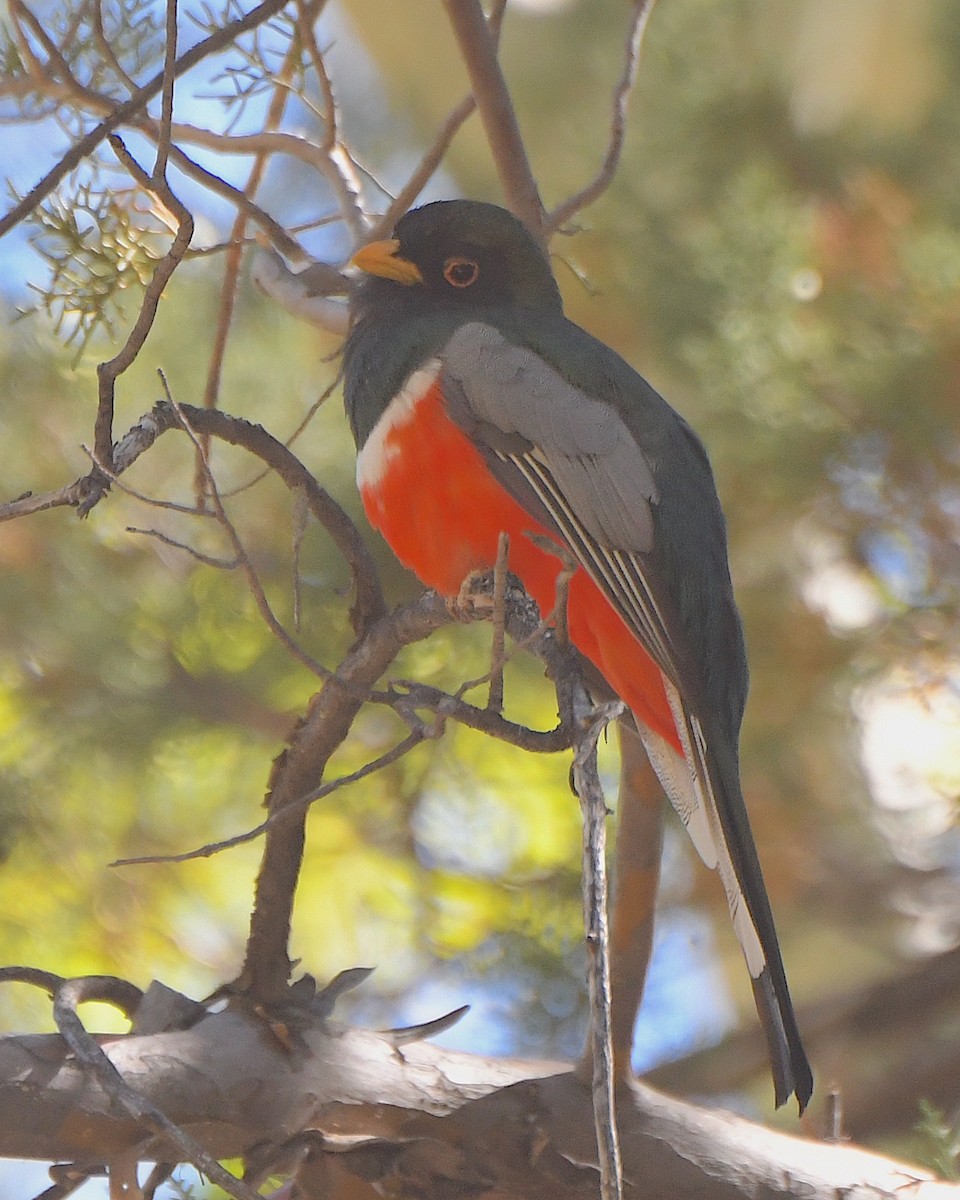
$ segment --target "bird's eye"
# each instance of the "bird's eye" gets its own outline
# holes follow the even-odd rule
[[[475,282],[479,274],[479,266],[476,261],[465,257],[456,256],[448,259],[444,265],[443,272],[444,279],[452,286],[458,288],[467,288]]]

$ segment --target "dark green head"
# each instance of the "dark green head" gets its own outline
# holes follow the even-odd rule
[[[352,260],[366,275],[356,289],[353,304],[355,316],[361,319],[379,306],[386,310],[414,312],[438,308],[453,310],[516,307],[562,313],[561,298],[546,255],[520,221],[504,209],[491,204],[467,200],[439,201],[411,211],[398,222],[393,239],[364,247]]]

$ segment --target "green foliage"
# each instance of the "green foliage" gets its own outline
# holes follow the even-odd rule
[[[919,1140],[918,1150],[920,1161],[944,1179],[951,1182],[960,1182],[960,1129],[955,1122],[950,1122],[942,1111],[925,1099],[919,1101],[920,1117],[915,1130]]]
[[[49,269],[49,280],[42,285],[30,285],[40,297],[40,306],[52,318],[54,331],[63,336],[66,344],[78,343],[74,366],[91,335],[101,326],[112,337],[117,335],[117,323],[140,303],[142,292],[163,253],[158,239],[162,227],[154,215],[143,206],[147,198],[135,188],[118,189],[97,181],[76,179],[53,194],[34,214],[34,247]],[[133,290],[132,303],[123,304]]]
[[[15,79],[22,78],[25,73],[24,64],[19,49],[5,25],[0,24],[0,75],[11,82]]]

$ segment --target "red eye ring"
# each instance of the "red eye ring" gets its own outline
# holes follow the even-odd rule
[[[455,256],[448,259],[444,265],[443,272],[444,279],[452,286],[461,289],[469,287],[476,282],[479,275],[479,265],[475,260],[460,256]]]

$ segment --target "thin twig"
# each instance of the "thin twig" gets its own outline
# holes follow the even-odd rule
[[[354,523],[338,503],[319,485],[314,477],[290,450],[262,428],[217,410],[205,410],[181,404],[178,415],[171,406],[165,417],[167,423],[159,431],[179,424],[180,417],[185,418],[196,434],[209,433],[234,445],[240,445],[257,456],[279,475],[289,489],[303,491],[311,512],[331,538],[351,569],[356,597],[350,614],[353,627],[358,636],[385,613],[386,607],[376,565],[370,552]],[[164,419],[164,406],[158,406],[153,415]]]
[[[11,0],[10,9],[11,15],[24,19],[48,56],[47,64],[43,64],[28,50],[33,64],[38,68],[42,75],[48,77],[52,75],[59,78],[60,82],[68,87],[73,94],[85,99],[99,99],[96,93],[87,88],[78,81],[72,73],[58,46],[49,35],[38,18],[22,0]],[[22,37],[19,39],[21,50],[28,46],[16,21],[17,27]]]
[[[281,253],[293,262],[303,262],[309,258],[303,248],[279,222],[263,209],[245,196],[242,190],[232,185],[213,172],[202,166],[183,151],[181,147],[172,144],[170,157],[184,173],[196,179],[211,191],[227,200],[242,212],[262,230]],[[147,125],[138,123],[137,128],[143,131]],[[155,136],[154,127],[149,125],[151,136]]]
[[[665,806],[662,787],[647,757],[632,714],[627,711],[618,723],[620,754],[620,774],[617,804],[618,813],[614,860],[614,890],[611,916],[610,953],[613,1051],[615,1070],[619,1079],[630,1077],[633,1037],[652,952],[662,853]],[[581,1074],[587,1078],[586,1062],[581,1064]],[[588,1044],[585,1057],[589,1061],[591,1050]]]
[[[106,61],[112,68],[120,81],[132,92],[136,91],[137,87],[135,80],[128,74],[114,52],[113,48],[106,36],[103,20],[103,5],[102,0],[93,0],[91,7],[94,36],[98,48]]]
[[[161,380],[169,402],[181,418],[184,430],[193,443],[206,475],[205,490],[212,501],[216,517],[230,542],[251,594],[266,625],[289,654],[320,679],[328,678],[329,670],[311,657],[287,631],[274,614],[260,579],[232,522],[226,512],[201,442],[170,393],[165,377],[161,373]]]
[[[834,1084],[827,1090],[824,1140],[831,1143],[839,1144],[846,1140],[843,1131],[843,1101],[842,1094],[838,1086]]]
[[[225,571],[232,571],[241,565],[239,559],[225,560],[208,555],[185,543],[169,536],[156,529],[149,529],[132,526],[126,526],[126,532],[154,539],[172,548],[182,551],[201,564]]]
[[[64,981],[63,977],[54,973],[38,968],[19,966],[0,967],[0,983],[12,982],[23,983],[42,989],[52,998],[58,988]]]
[[[371,240],[377,240],[387,235],[394,227],[396,223],[411,207],[441,164],[457,132],[476,109],[476,102],[472,94],[466,97],[451,111],[438,132],[434,141],[408,179],[392,201],[385,212],[370,229],[368,236]]]
[[[112,112],[91,131],[72,145],[49,172],[0,219],[0,238],[39,205],[73,169],[95,150],[97,146],[119,127],[143,111],[149,102],[163,87],[164,74],[162,70],[126,101],[116,105]],[[228,23],[189,49],[177,60],[175,73],[178,78],[204,59],[231,44],[243,33],[257,27],[270,19],[283,8],[288,0],[265,0],[237,20]]]
[[[161,401],[151,412],[144,414],[117,444],[114,451],[114,476],[124,473],[153,445],[159,436],[172,429],[182,430],[184,417],[196,433],[210,433],[257,456],[272,469],[290,490],[302,489],[312,513],[331,538],[350,568],[356,594],[350,615],[354,630],[359,636],[385,613],[386,607],[375,562],[353,521],[290,450],[261,427],[219,411],[180,405],[179,412],[171,405]],[[58,490],[34,496],[26,494],[0,507],[0,522],[58,507],[69,506],[86,513],[103,497],[99,468]],[[168,502],[149,501],[168,508]]]
[[[583,188],[554,209],[545,219],[545,230],[548,236],[569,221],[571,217],[598,198],[609,186],[618,168],[625,136],[628,103],[636,78],[642,39],[655,0],[634,0],[632,18],[628,38],[622,75],[614,91],[608,145],[604,159],[595,177]]]
[[[93,975],[81,977],[72,982],[82,985],[84,1001],[95,1001],[113,1006],[132,1022],[144,994],[141,989],[127,980],[112,975]],[[64,977],[37,968],[17,966],[0,968],[0,983],[21,982],[40,988],[53,998],[65,982]]]
[[[476,109],[476,100],[471,92],[455,107],[442,124],[432,144],[387,209],[368,234],[371,241],[385,236],[392,230],[396,223],[413,205],[442,162],[457,132]],[[507,0],[496,0],[487,19],[487,24],[496,49],[499,45],[500,33]]]
[[[504,742],[534,753],[555,753],[569,748],[572,744],[571,728],[562,723],[550,730],[542,731],[508,720],[488,708],[480,708],[438,688],[423,683],[395,680],[387,692],[372,694],[371,699],[380,701],[394,709],[402,718],[410,720],[418,709],[428,709],[443,721],[450,719]]]
[[[340,139],[337,103],[332,83],[314,33],[314,23],[309,17],[303,0],[297,0],[296,27],[312,63],[324,100],[324,136],[321,146],[321,169],[331,187],[338,207],[357,242],[364,240],[368,224],[360,200],[362,189],[353,161]]]
[[[217,407],[227,343],[235,309],[248,218],[244,210],[238,208],[229,237],[229,247],[226,258],[218,315],[203,396],[203,407],[210,408]],[[281,67],[264,121],[264,129],[271,130],[280,124],[290,93],[280,83],[291,76],[299,59],[299,48],[292,44]],[[264,149],[257,152],[243,189],[243,195],[252,201],[262,181],[269,155]],[[198,458],[194,473],[194,492],[198,507],[204,506],[204,472],[202,463]],[[201,437],[204,452],[209,455],[209,443]]]
[[[211,513],[204,509],[199,509],[194,506],[150,496],[132,487],[123,480],[116,470],[99,461],[93,451],[81,442],[81,449],[87,454],[95,468],[109,480],[112,487],[133,499],[148,506],[193,517],[213,517]]]
[[[182,260],[193,234],[194,224],[192,216],[164,179],[151,179],[128,151],[119,136],[111,135],[110,142],[116,155],[141,186],[152,192],[177,219],[178,225],[176,236],[163,259],[159,262],[145,291],[138,316],[124,346],[111,360],[97,364],[98,407],[95,425],[94,450],[99,461],[113,465],[113,426],[115,382],[132,364],[142,348],[153,324],[161,297],[172,275]]]
[[[34,1197],[33,1200],[65,1200],[90,1180],[102,1174],[102,1166],[82,1166],[76,1163],[52,1163],[48,1169],[48,1174],[54,1185]]]
[[[287,451],[297,441],[321,407],[335,391],[342,377],[342,367],[331,382],[311,405],[293,431],[287,436],[282,444]],[[251,488],[263,479],[268,472],[262,470],[250,479],[234,486],[227,490],[222,490],[221,495],[224,499],[231,498]]]
[[[386,752],[357,770],[321,785],[274,812],[256,827],[217,842],[206,844],[193,850],[167,855],[153,855],[120,859],[109,864],[114,867],[134,866],[162,863],[178,863],[210,857],[257,839],[267,832],[304,813],[314,804],[347,786],[360,781],[394,763],[425,740],[426,734],[423,727],[412,731],[399,743]]]
[[[613,1054],[606,868],[605,823],[608,812],[599,779],[597,763],[597,745],[602,731],[625,710],[620,701],[605,706],[578,722],[581,732],[575,749],[572,776],[583,814],[583,896],[588,962],[588,985],[590,1000],[593,1074],[592,1091],[600,1170],[602,1200],[619,1200],[622,1195],[622,1173],[615,1104],[615,1067]]]
[[[174,106],[174,92],[178,27],[178,0],[166,0],[166,20],[161,115],[157,154],[152,175],[154,186],[160,186],[166,183],[166,172],[170,146]]]
[[[508,89],[498,61],[496,47],[479,0],[444,0],[444,5],[470,78],[471,84],[508,206],[539,242],[544,243],[544,209],[526,151]]]
[[[504,686],[503,669],[505,661],[505,603],[507,583],[510,542],[508,534],[501,532],[498,539],[498,550],[494,570],[490,684],[487,705],[488,710],[498,714],[502,713],[504,698]]]

